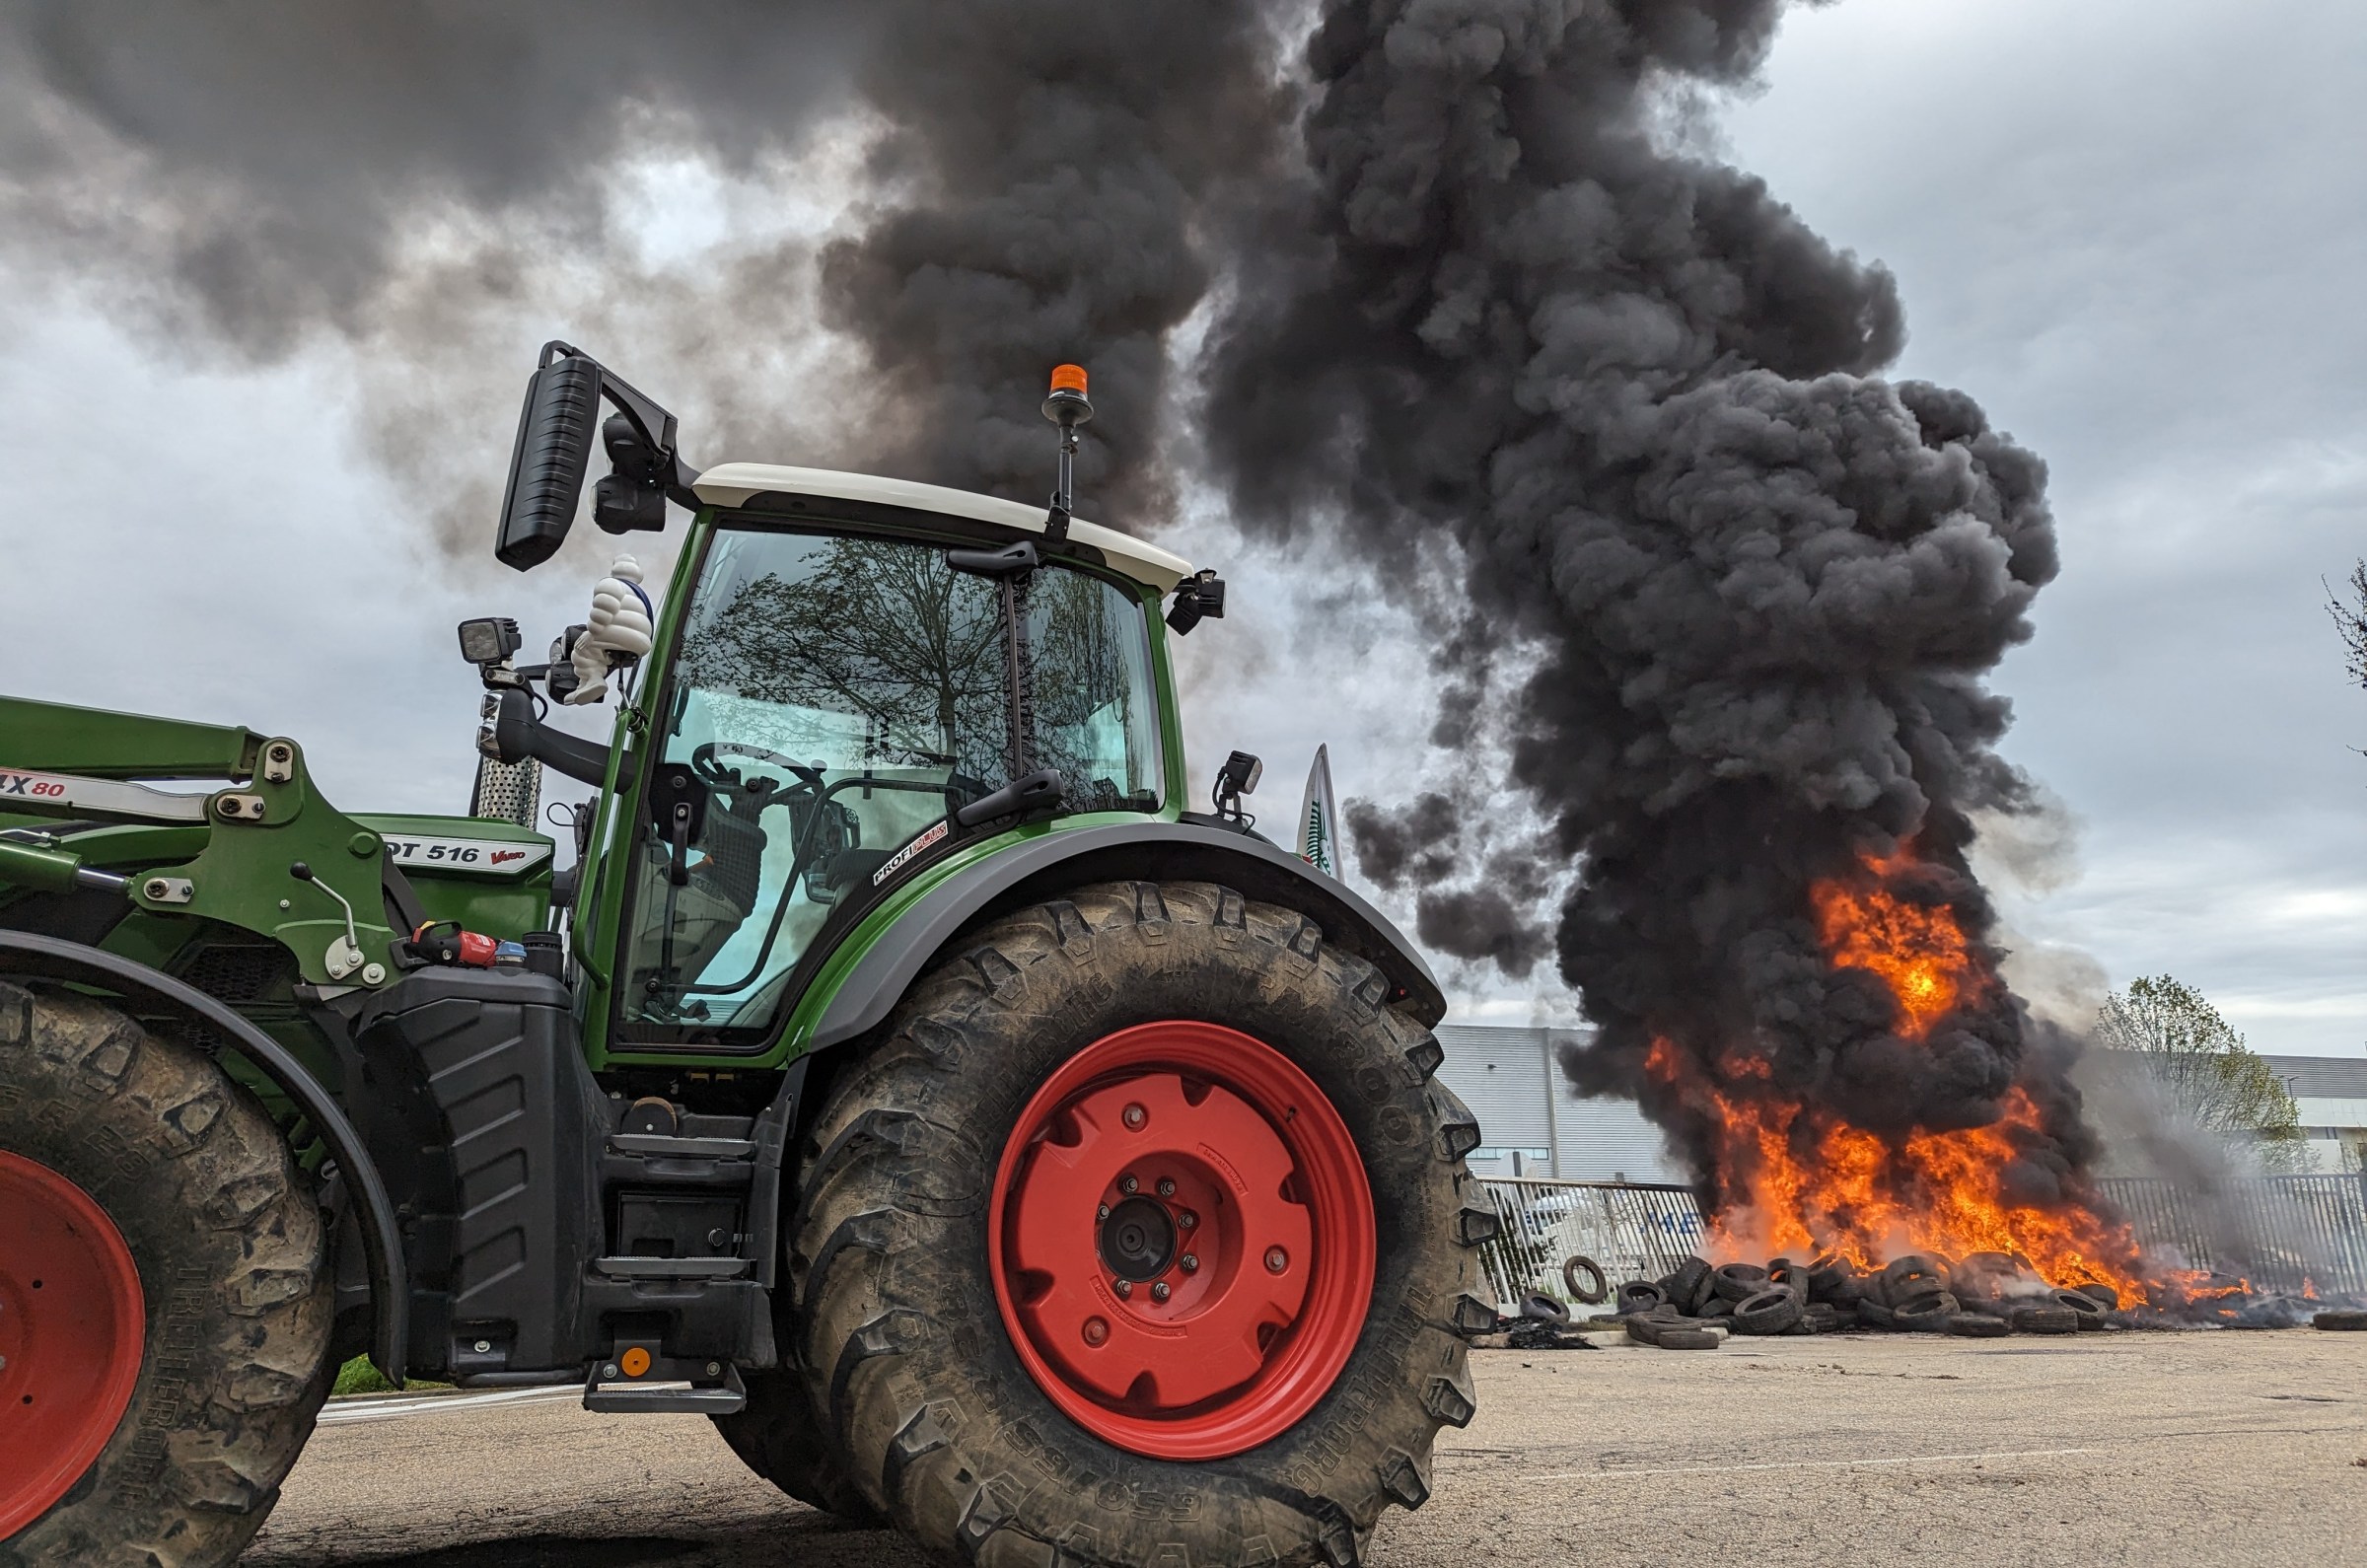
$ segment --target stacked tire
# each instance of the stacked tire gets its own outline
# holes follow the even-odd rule
[[[1617,1311],[1631,1321],[1648,1315],[1645,1336],[1674,1324],[1717,1324],[1744,1335],[1809,1334],[1860,1327],[1988,1338],[2014,1333],[2070,1334],[2119,1323],[2117,1295],[2108,1286],[2094,1282],[2076,1290],[2047,1287],[2025,1257],[2007,1253],[1975,1252],[1954,1262],[1933,1253],[1907,1253],[1872,1270],[1861,1270],[1844,1258],[1823,1255],[1805,1264],[1778,1257],[1765,1267],[1739,1261],[1715,1266],[1691,1256],[1657,1281],[1632,1280],[1617,1287]],[[1590,1259],[1574,1258],[1569,1263],[1597,1269]]]

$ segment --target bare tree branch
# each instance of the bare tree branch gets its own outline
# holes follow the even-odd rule
[[[2367,687],[2367,559],[2356,562],[2346,584],[2347,596],[2328,586],[2328,610],[2343,642],[2345,650],[2345,671],[2354,682]]]

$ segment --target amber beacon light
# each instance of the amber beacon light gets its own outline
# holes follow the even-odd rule
[[[1073,458],[1078,448],[1077,428],[1094,416],[1087,394],[1088,375],[1082,366],[1062,363],[1052,370],[1049,392],[1041,406],[1044,416],[1059,427],[1060,437],[1057,464],[1057,480],[1047,519],[1045,536],[1047,544],[1064,540],[1071,514]]]
[[[1088,375],[1084,367],[1073,364],[1060,364],[1051,372],[1049,392],[1042,405],[1044,416],[1068,431],[1092,418],[1092,408],[1087,396]]]

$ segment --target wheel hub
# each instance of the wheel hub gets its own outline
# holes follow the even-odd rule
[[[0,1150],[0,1539],[40,1518],[86,1472],[120,1423],[137,1380],[144,1344],[145,1315],[137,1267],[119,1232],[96,1201],[71,1179],[31,1159]]]
[[[1081,1050],[1039,1091],[1015,1128],[996,1179],[989,1259],[1007,1327],[1037,1383],[1079,1423],[1131,1451],[1173,1460],[1240,1453],[1286,1430],[1327,1390],[1362,1329],[1376,1247],[1369,1189],[1351,1136],[1316,1084],[1279,1052],[1237,1031],[1183,1020],[1124,1030]]]
[[[1101,1225],[1100,1253],[1114,1277],[1133,1283],[1151,1282],[1167,1271],[1177,1255],[1176,1242],[1179,1226],[1164,1205],[1152,1198],[1128,1197],[1119,1202]]]

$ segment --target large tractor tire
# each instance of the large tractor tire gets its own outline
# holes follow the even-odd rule
[[[1497,1224],[1463,1163],[1479,1134],[1468,1109],[1432,1078],[1441,1053],[1428,1032],[1388,1006],[1388,982],[1300,914],[1213,885],[1136,883],[1089,888],[1001,919],[912,989],[873,1047],[836,1082],[807,1147],[790,1269],[813,1411],[870,1503],[942,1560],[981,1564],[1355,1564],[1384,1508],[1426,1500],[1435,1432],[1474,1413],[1462,1332],[1494,1316],[1478,1301],[1476,1248]]]
[[[154,1035],[108,1006],[72,994],[0,981],[0,1566],[12,1568],[214,1568],[234,1561],[272,1506],[326,1395],[333,1283],[319,1203],[262,1107],[199,1051]]]
[[[715,1426],[738,1457],[755,1473],[769,1480],[790,1497],[854,1524],[877,1527],[883,1521],[845,1469],[839,1452],[814,1418],[803,1374],[794,1367],[748,1376],[749,1401],[740,1412],[714,1418]]]

